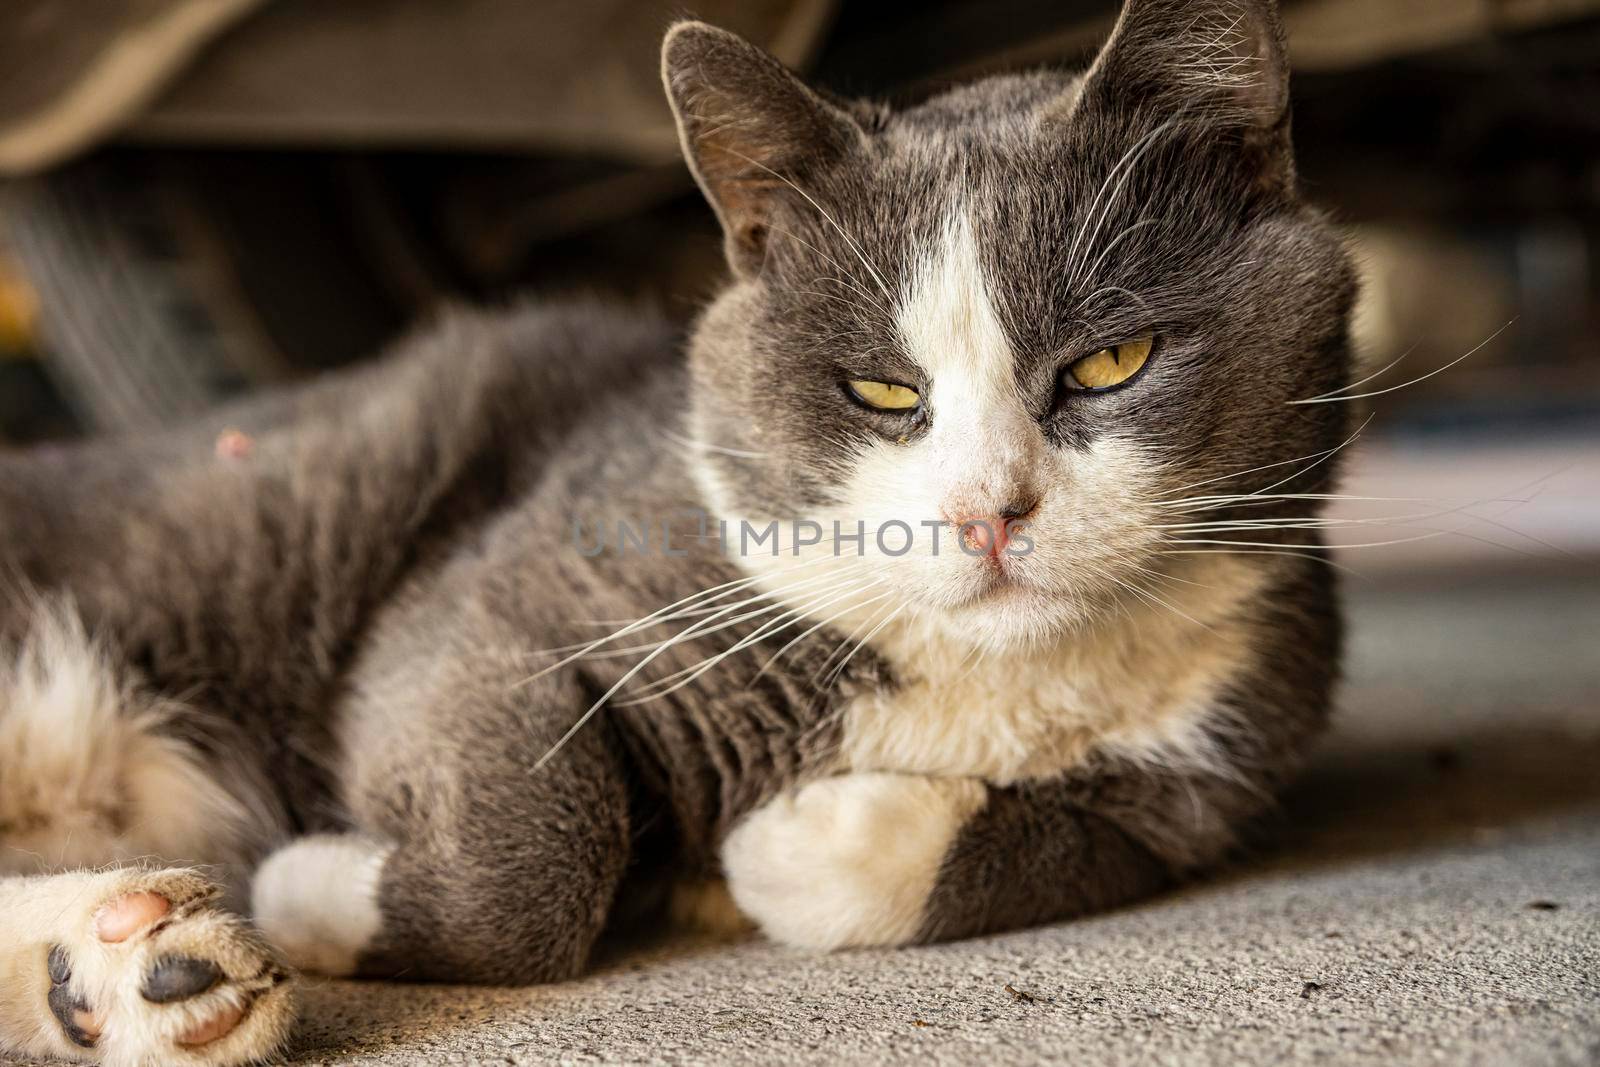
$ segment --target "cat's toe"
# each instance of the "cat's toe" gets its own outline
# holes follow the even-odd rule
[[[47,970],[52,988],[63,986],[71,980],[71,963],[67,951],[63,946],[57,945],[51,947],[47,955]]]
[[[46,999],[50,1010],[65,1037],[75,1045],[82,1048],[94,1048],[100,1033],[100,1021],[84,998],[73,990],[71,983],[72,975],[70,956],[64,946],[56,945],[49,949],[47,966],[50,984]]]
[[[224,974],[218,965],[209,960],[185,956],[168,956],[158,960],[146,976],[140,992],[143,998],[153,1003],[162,1004],[188,999],[209,991],[224,979]]]
[[[100,909],[95,918],[95,934],[101,941],[114,944],[123,942],[145,928],[154,925],[171,910],[171,901],[157,893],[145,891],[132,893],[116,898]]]
[[[189,1049],[193,1049],[211,1044],[231,1034],[245,1017],[246,1008],[236,1005],[225,1007],[216,1014],[195,1024],[184,1031],[177,1038],[177,1045]]]

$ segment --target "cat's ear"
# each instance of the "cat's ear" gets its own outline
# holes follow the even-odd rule
[[[1243,131],[1245,144],[1258,159],[1264,181],[1292,182],[1292,154],[1289,135],[1289,68],[1284,34],[1276,0],[1126,0],[1114,32],[1085,77],[1081,92],[1071,108],[1073,115],[1132,116],[1144,124],[1173,120],[1232,127]]]
[[[673,26],[663,42],[663,81],[677,121],[684,157],[724,228],[728,261],[736,272],[747,277],[760,269],[775,199],[807,168],[824,166],[845,154],[863,135],[853,118],[815,93],[775,58],[736,35],[700,22],[686,21]]]

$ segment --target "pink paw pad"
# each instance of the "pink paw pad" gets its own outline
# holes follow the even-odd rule
[[[157,922],[167,914],[171,906],[166,898],[154,893],[144,892],[131,894],[113,901],[101,909],[95,919],[95,932],[101,941],[109,943],[121,943],[142,929]]]
[[[200,1023],[183,1034],[178,1040],[179,1045],[191,1048],[207,1044],[230,1034],[243,1019],[245,1012],[241,1007],[233,1006],[224,1008],[221,1013],[207,1021]]]

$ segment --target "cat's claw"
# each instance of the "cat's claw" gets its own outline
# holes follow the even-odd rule
[[[99,1021],[82,998],[73,993],[70,982],[72,976],[69,959],[65,950],[58,944],[48,950],[47,966],[51,986],[45,1000],[66,1038],[81,1048],[93,1048],[100,1034]]]

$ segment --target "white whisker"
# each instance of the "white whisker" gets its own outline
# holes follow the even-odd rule
[[[706,442],[702,442],[678,435],[670,431],[661,430],[662,435],[672,442],[696,451],[709,452],[737,458],[756,459],[768,458],[768,453],[745,450],[735,449]]]
[[[846,578],[841,581],[837,574],[818,575],[768,591],[718,610],[718,614],[766,601],[776,601],[767,606],[748,612],[715,627],[701,632],[698,636],[706,636],[732,627],[750,619],[782,609],[784,604],[776,599],[820,581],[833,583],[826,587],[832,589],[858,579]],[[614,658],[646,652],[657,646],[660,642],[649,642],[642,645],[590,654],[585,659],[596,660]]]
[[[1074,264],[1067,278],[1068,292],[1078,285],[1082,262],[1079,258],[1080,247],[1085,237],[1089,237],[1087,248],[1092,249],[1111,206],[1120,196],[1132,171],[1132,166],[1158,139],[1181,122],[1181,115],[1168,120],[1144,135],[1134,143],[1107,175],[1085,214],[1085,222],[1075,235],[1068,253],[1068,262]],[[1114,180],[1116,184],[1112,197],[1101,204]]]
[[[769,621],[728,649],[647,685],[635,696],[626,701],[619,702],[616,706],[633,706],[664,696],[691,683],[733,655],[797,623],[813,611],[857,594],[872,586],[880,583],[881,579],[855,577],[842,592],[834,590],[799,607],[790,609],[776,619]]]
[[[1162,555],[1259,555],[1282,556],[1312,561],[1322,564],[1357,577],[1365,578],[1366,576],[1354,568],[1323,556],[1318,556],[1309,552],[1300,552],[1287,549],[1214,549],[1163,550]]]
[[[1445,504],[1449,501],[1432,498],[1374,496],[1331,493],[1291,493],[1287,494],[1232,494],[1187,498],[1175,503],[1194,505],[1186,508],[1173,508],[1179,512],[1219,509],[1231,507],[1260,506],[1276,501],[1296,500],[1423,504]],[[1500,497],[1484,499],[1475,503],[1484,504],[1506,503],[1519,504],[1528,503],[1526,499]]]
[[[1379,370],[1361,379],[1322,395],[1324,397],[1332,397],[1361,387],[1381,377],[1397,366],[1416,351],[1417,345],[1413,344],[1398,357]]]
[[[858,243],[814,198],[791,179],[759,161],[731,149],[718,145],[721,150],[736,156],[757,167],[781,181],[803,197],[841,236],[867,271],[877,283],[885,299],[892,305],[894,301],[892,293],[881,275],[871,263]]]
[[[1330,455],[1343,445],[1334,448],[1302,456],[1260,465],[1255,467],[1194,482],[1175,488],[1172,492],[1180,492],[1206,485],[1241,477],[1262,471],[1315,459],[1319,459]],[[1154,501],[1154,505],[1161,506],[1188,502],[1181,498],[1170,500]],[[1255,496],[1265,492],[1261,490],[1256,493],[1245,494],[1241,496]]]
[[[910,600],[905,600],[861,639],[850,652],[829,673],[828,678],[821,688],[825,690],[833,685],[839,678],[850,661],[882,630],[910,605]]]
[[[1316,545],[1299,545],[1300,548],[1315,551],[1385,547],[1428,540],[1447,535],[1450,531],[1432,531],[1425,534],[1410,537],[1374,542]],[[1240,541],[1220,539],[1199,539],[1177,538],[1170,541],[1174,544],[1190,544],[1274,548],[1283,547],[1273,542]]]
[[[692,625],[663,643],[631,668],[583,712],[573,724],[535,764],[533,770],[537,772],[561,751],[570,740],[622,689],[648,665],[667,651],[699,635],[706,624],[715,619],[715,615],[708,619]],[[724,612],[734,610],[732,607],[723,609]]]
[[[1114,582],[1152,606],[1162,608],[1189,622],[1210,632],[1215,632],[1213,628],[1207,624],[1195,619],[1152,591],[1138,587],[1134,583],[1113,577]]]
[[[578,650],[512,685],[513,690],[531,683],[585,656],[589,651],[600,648],[618,639],[661,622],[668,613],[685,605],[696,602],[711,602],[733,594],[761,580],[760,576],[749,576],[696,592],[657,610],[610,634],[582,645]],[[813,560],[784,569],[784,573],[815,565],[819,560]],[[562,650],[543,650],[557,655]]]
[[[837,612],[820,620],[777,650],[758,670],[752,680],[751,684],[762,676],[789,650],[844,615],[891,596],[892,592],[885,592],[859,605],[849,605]],[[824,663],[833,658],[831,654]]]
[[[1401,384],[1380,390],[1343,396],[1328,394],[1322,396],[1288,402],[1293,405],[1301,405],[1344,402],[1380,396],[1413,386],[1427,380],[1452,368],[1488,346],[1516,322],[1514,318],[1469,352],[1428,373]]]
[[[1256,491],[1258,493],[1266,493],[1303,476],[1313,469],[1331,459],[1359,439],[1375,417],[1375,413],[1370,415],[1345,441],[1300,469],[1272,484]]]

